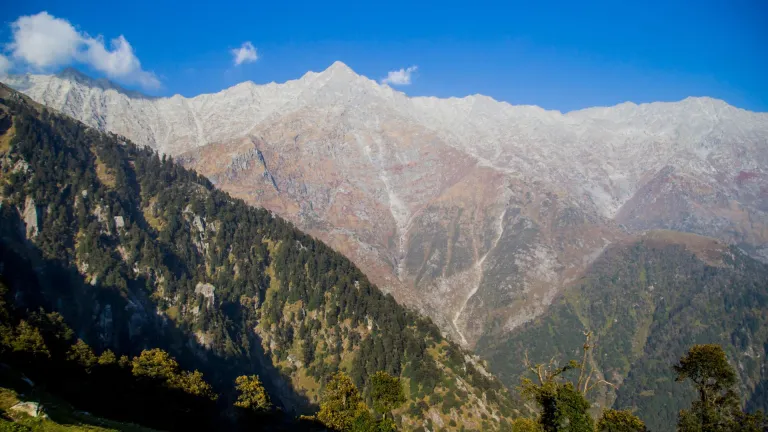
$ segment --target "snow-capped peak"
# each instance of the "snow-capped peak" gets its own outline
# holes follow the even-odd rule
[[[340,61],[336,61],[323,72],[325,74],[334,74],[336,75],[341,74],[358,76],[349,66],[344,63]]]
[[[444,99],[429,97],[412,98],[358,74],[338,60],[322,72],[311,72],[298,79],[279,84],[257,85],[248,81],[216,93],[187,98],[177,95],[170,98],[151,98],[125,90],[105,80],[94,80],[75,70],[66,70],[57,75],[28,75],[8,77],[8,84],[28,94],[34,99],[98,128],[115,132],[173,155],[205,144],[246,136],[266,120],[272,122],[310,107],[319,113],[337,106],[360,120],[359,128],[375,128],[381,119],[389,119],[405,128],[416,126],[431,130],[462,151],[501,169],[507,169],[520,163],[531,164],[534,157],[571,163],[571,154],[597,153],[596,157],[613,159],[610,164],[632,166],[635,156],[659,162],[670,159],[681,148],[696,148],[709,136],[728,136],[742,141],[768,135],[768,114],[737,109],[722,101],[710,98],[690,98],[677,102],[659,102],[644,104],[624,103],[611,107],[595,107],[563,114],[533,106],[515,106],[481,95]],[[647,154],[637,154],[638,143],[654,139],[654,150]],[[313,114],[302,114],[308,121]]]

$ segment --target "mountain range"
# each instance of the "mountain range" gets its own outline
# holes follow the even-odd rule
[[[4,321],[13,313],[23,329],[26,322],[37,323],[45,333],[35,350],[50,346],[53,353],[38,359],[55,363],[35,362],[25,357],[9,364],[25,368],[14,372],[32,377],[32,398],[40,387],[74,398],[79,410],[99,410],[99,414],[166,430],[240,430],[233,407],[236,376],[257,374],[275,406],[276,425],[264,416],[254,430],[308,430],[295,421],[299,414],[316,414],[327,381],[337,372],[344,371],[367,400],[371,399],[371,377],[382,371],[401,379],[402,396],[393,415],[398,427],[407,430],[423,427],[459,430],[459,426],[485,430],[505,428],[518,408],[502,385],[488,370],[485,362],[446,339],[429,319],[403,307],[379,290],[347,258],[264,209],[255,208],[215,188],[206,178],[145,147],[140,148],[113,134],[102,133],[44,107],[0,83],[0,304]],[[156,356],[158,348],[179,360],[177,365],[156,365],[149,368],[179,373],[179,366],[194,372],[193,380],[174,385],[189,392],[201,387],[221,394],[217,408],[185,405],[183,397],[162,402],[156,388],[151,396],[132,393],[135,383],[114,377],[111,389],[85,391],[98,374],[62,385],[72,372],[62,365],[76,357],[63,342],[76,340],[100,354],[109,351],[125,365],[129,356]],[[3,325],[2,361],[10,359],[7,326]]]
[[[587,280],[604,271],[600,263],[651,235],[655,243],[694,251],[699,240],[658,233],[683,232],[717,239],[705,249],[718,256],[735,250],[744,261],[755,262],[754,278],[765,274],[761,262],[768,261],[768,114],[745,111],[708,97],[639,105],[630,103],[563,113],[532,106],[515,106],[480,95],[456,98],[411,97],[357,74],[338,61],[324,71],[280,84],[242,83],[218,93],[192,97],[153,98],[125,90],[105,80],[94,80],[70,68],[57,75],[25,75],[8,77],[5,82],[43,104],[99,129],[121,135],[140,145],[146,145],[203,174],[221,190],[284,217],[350,258],[371,280],[402,303],[429,315],[450,338],[491,358],[491,367],[504,377],[507,362],[518,360],[519,342],[549,318],[563,316],[563,302]],[[624,358],[630,365],[612,370],[620,381],[629,376],[649,340],[647,334]],[[658,321],[655,317],[632,331],[642,335]],[[750,380],[753,390],[763,378],[754,373]],[[574,314],[587,327],[587,314]],[[762,336],[746,345],[760,347]],[[638,269],[634,258],[624,264]],[[515,384],[510,372],[506,383]]]

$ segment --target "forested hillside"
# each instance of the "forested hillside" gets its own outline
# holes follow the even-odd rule
[[[0,89],[0,151],[2,159],[2,201],[0,225],[0,270],[17,310],[58,312],[77,335],[98,353],[108,349],[119,355],[136,355],[145,349],[160,347],[171,353],[185,369],[199,369],[220,395],[220,405],[232,401],[236,376],[258,374],[275,403],[288,413],[314,413],[321,390],[335,371],[345,370],[370,403],[370,377],[380,370],[403,379],[407,401],[393,417],[404,430],[421,426],[451,430],[459,426],[487,430],[501,428],[514,411],[506,392],[481,362],[442,337],[432,322],[398,305],[391,296],[383,294],[346,258],[263,209],[256,209],[215,189],[207,179],[146,148],[139,148],[119,136],[103,134],[37,105],[2,85]]]
[[[674,431],[679,410],[688,406],[696,395],[692,388],[675,382],[675,374],[670,366],[693,344],[715,343],[723,346],[738,372],[742,401],[749,411],[768,408],[768,394],[765,387],[768,377],[768,267],[739,251],[708,238],[668,231],[647,233],[636,242],[612,246],[594,263],[584,277],[568,290],[546,314],[500,342],[485,338],[478,351],[488,356],[492,368],[508,385],[516,385],[527,368],[520,362],[508,362],[509,352],[528,352],[529,358],[543,361],[554,357],[561,361],[578,357],[585,331],[593,331],[595,346],[591,359],[604,379],[619,387],[614,393],[608,385],[601,387],[603,394],[592,396],[618,409],[633,409],[652,431]]]

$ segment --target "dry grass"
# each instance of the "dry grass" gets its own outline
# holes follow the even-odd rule
[[[97,177],[101,183],[110,188],[114,188],[116,184],[116,180],[114,175],[104,162],[97,157],[96,160],[96,173]]]
[[[653,230],[642,235],[641,239],[653,245],[657,244],[661,245],[672,244],[678,244],[683,246],[689,251],[708,264],[714,266],[723,266],[722,255],[728,251],[728,247],[724,244],[715,239],[694,234],[665,230]]]
[[[142,212],[145,219],[150,226],[159,232],[162,231],[165,225],[164,221],[159,217],[155,215],[156,202],[156,198],[152,198],[150,201],[148,206],[142,208]]]
[[[10,149],[10,144],[12,140],[15,135],[15,125],[12,124],[10,128],[0,137],[0,154],[7,154]]]
[[[308,398],[313,399],[313,396],[319,395],[320,385],[315,379],[307,374],[306,369],[302,369],[294,376],[294,383],[296,387],[305,391],[305,394]]]

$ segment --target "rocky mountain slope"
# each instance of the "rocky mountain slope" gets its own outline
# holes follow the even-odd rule
[[[115,135],[103,133],[34,103],[28,98],[0,84],[0,277],[8,286],[16,309],[36,312],[39,308],[60,313],[74,332],[96,350],[112,349],[117,355],[135,355],[143,349],[159,347],[171,352],[184,368],[201,370],[223,398],[231,398],[234,377],[258,373],[276,405],[292,415],[314,412],[325,381],[339,369],[347,372],[367,398],[369,377],[381,370],[402,378],[408,402],[395,412],[395,419],[404,431],[422,426],[457,431],[458,425],[485,430],[499,429],[516,410],[502,384],[491,375],[484,363],[444,337],[431,321],[396,303],[392,296],[384,294],[348,259],[264,209],[256,209],[215,188],[206,178],[146,148],[140,148]]]
[[[171,155],[207,176],[220,188],[252,204],[263,206],[290,220],[351,258],[372,280],[399,300],[429,314],[448,335],[470,347],[486,334],[510,331],[544,312],[556,296],[608,246],[646,229],[665,228],[711,236],[739,246],[756,257],[768,260],[768,114],[747,112],[710,98],[690,98],[676,103],[631,104],[562,113],[531,106],[512,106],[481,95],[446,99],[408,96],[359,75],[338,61],[326,70],[280,84],[256,85],[248,81],[218,93],[193,97],[150,98],[125,91],[105,81],[95,81],[70,70],[56,76],[31,75],[12,77],[7,82],[36,100],[98,128],[108,130]]]

